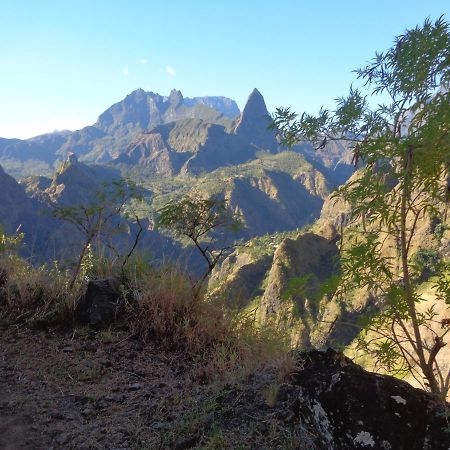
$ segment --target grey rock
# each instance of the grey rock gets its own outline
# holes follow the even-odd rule
[[[393,377],[367,372],[340,352],[330,349],[326,351],[313,351],[299,354],[303,368],[293,375],[291,384],[297,387],[297,391],[294,395],[291,385],[285,394],[293,398],[292,409],[298,419],[309,427],[311,435],[317,436],[315,444],[320,448],[326,448],[330,450],[341,450],[353,448],[393,449],[400,450],[448,450],[450,446],[450,434],[443,432],[448,426],[443,413],[444,405],[429,394]],[[282,392],[286,386],[281,386]]]

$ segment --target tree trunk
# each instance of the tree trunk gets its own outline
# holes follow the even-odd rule
[[[433,368],[428,365],[425,356],[420,328],[418,321],[416,308],[409,270],[408,259],[409,254],[408,247],[407,224],[407,206],[411,196],[410,184],[412,173],[413,147],[410,144],[408,148],[404,165],[405,172],[402,192],[400,218],[401,264],[402,262],[402,277],[406,302],[414,333],[416,344],[416,352],[418,357],[420,368],[428,383],[430,391],[435,394],[440,394],[440,391],[437,380],[433,372]]]

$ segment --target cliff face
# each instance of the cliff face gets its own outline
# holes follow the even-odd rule
[[[113,163],[123,163],[129,165],[143,164],[152,169],[155,174],[173,174],[181,173],[185,175],[209,172],[223,166],[241,164],[256,158],[257,152],[261,150],[272,152],[277,152],[278,144],[273,133],[267,130],[269,115],[262,96],[256,89],[250,96],[242,113],[233,124],[229,123],[217,117],[208,117],[201,113],[199,105],[192,112],[192,118],[186,113],[179,117],[174,113],[182,106],[172,107],[173,112],[168,116],[170,108],[166,111],[165,120],[170,117],[171,123],[157,126],[131,143],[124,153],[113,159]],[[183,105],[183,100],[180,93],[170,100],[171,105]],[[151,144],[158,140],[158,145]],[[161,159],[161,163],[155,162]]]
[[[319,298],[320,285],[332,277],[336,269],[335,260],[338,254],[338,249],[335,243],[311,233],[301,234],[297,239],[285,239],[276,250],[267,279],[267,287],[261,299],[261,319],[263,323],[273,320],[282,327],[295,329],[294,334],[302,346],[307,347],[314,345],[322,347],[326,342],[317,342],[313,334],[321,312],[321,302],[326,299]],[[295,279],[299,280],[300,285],[298,289],[289,287]]]
[[[52,165],[57,160],[64,160],[70,152],[74,152],[82,156],[84,161],[104,163],[121,154],[127,147],[139,134],[146,132],[159,125],[190,118],[195,118],[208,123],[220,124],[227,127],[231,125],[233,120],[239,113],[239,109],[233,100],[223,97],[204,97],[185,99],[179,90],[172,90],[169,96],[165,97],[155,93],[137,89],[102,113],[95,124],[73,132],[67,131],[51,133],[35,137],[27,140],[13,139],[0,139],[0,159],[18,162],[25,162],[29,160],[37,161]]]
[[[220,287],[221,292],[228,292],[228,301],[233,302],[233,296],[237,297],[236,304],[250,305],[258,309],[259,319],[263,322],[274,322],[279,326],[290,331],[293,341],[304,347],[322,347],[333,344],[353,347],[352,343],[358,331],[357,320],[361,315],[373,313],[380,306],[379,301],[371,296],[366,289],[355,290],[347,295],[345,303],[332,300],[322,292],[322,286],[332,283],[339,266],[339,253],[336,243],[349,235],[350,217],[351,213],[350,206],[339,197],[331,195],[325,199],[320,216],[308,234],[301,230],[287,238],[278,238],[276,233],[258,246],[266,248],[255,253],[253,241],[242,247],[223,264],[221,272],[215,275],[215,285]],[[440,223],[421,216],[417,222],[417,231],[411,242],[411,255],[423,248],[429,248],[448,258],[450,245],[450,222]],[[437,313],[435,326],[440,327],[440,321],[448,316],[448,310],[443,302],[438,300],[430,282],[421,286],[421,296],[428,301],[418,304],[419,311],[425,314],[427,308],[434,304]],[[397,258],[397,253],[394,240],[387,237],[383,250],[385,257]],[[443,367],[450,354],[446,348],[440,356]],[[356,180],[360,175],[357,171],[348,182]],[[409,217],[407,226],[411,227],[413,218]],[[241,298],[243,294],[251,296],[246,301]],[[265,207],[267,217],[271,214],[270,208]],[[271,195],[276,196],[276,190],[272,189]]]
[[[47,244],[54,228],[55,222],[52,218],[50,212],[46,206],[35,199],[28,196],[25,188],[21,185],[13,178],[5,173],[0,165],[0,225],[7,234],[13,234],[19,229],[25,236],[22,248],[23,255],[29,256],[38,256],[47,252]]]
[[[267,242],[249,242],[225,260],[220,269],[216,271],[210,282],[210,295],[226,296],[228,304],[242,308],[256,308],[258,320],[262,323],[274,323],[280,329],[285,329],[291,336],[293,343],[303,348],[315,347],[322,348],[333,343],[350,343],[355,336],[353,330],[335,324],[337,317],[353,320],[363,311],[371,307],[369,299],[356,298],[347,305],[343,306],[329,299],[328,294],[322,291],[325,283],[331,283],[336,272],[338,261],[338,249],[334,240],[330,240],[310,232],[297,232],[297,236],[277,239],[277,235],[267,238]]]

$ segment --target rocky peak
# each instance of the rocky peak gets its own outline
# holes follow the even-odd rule
[[[171,91],[168,99],[171,106],[175,108],[179,106],[183,103],[183,96],[180,90],[172,89]]]
[[[126,96],[126,100],[130,101],[131,102],[138,102],[146,99],[147,95],[147,94],[142,88],[138,88]]]
[[[278,145],[274,133],[268,130],[267,128],[270,122],[269,114],[263,97],[259,91],[255,88],[250,95],[242,112],[236,121],[234,132],[237,135],[244,137],[252,137],[253,144],[259,148],[274,151]]]
[[[69,152],[67,156],[67,159],[68,163],[72,164],[76,164],[78,163],[78,159],[77,155],[73,152]]]
[[[251,93],[247,100],[246,104],[243,111],[243,117],[247,118],[250,117],[256,117],[261,118],[268,115],[268,111],[263,97],[261,93],[255,88]]]

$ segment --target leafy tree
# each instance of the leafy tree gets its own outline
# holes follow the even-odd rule
[[[361,87],[351,88],[348,96],[337,99],[337,107],[333,112],[322,108],[317,116],[304,113],[300,117],[288,108],[278,108],[273,116],[272,127],[278,130],[282,143],[293,145],[300,141],[312,141],[317,148],[323,148],[331,140],[345,140],[354,150],[354,163],[362,166],[359,174],[336,192],[352,206],[352,223],[346,233],[341,256],[342,277],[340,285],[335,294],[344,298],[349,289],[363,288],[376,298],[383,300],[381,313],[367,320],[362,338],[370,329],[379,339],[360,339],[360,347],[373,356],[377,363],[394,373],[410,373],[433,393],[445,397],[449,390],[450,371],[439,365],[437,355],[448,342],[449,327],[447,318],[436,327],[436,314],[432,305],[425,311],[417,306],[424,301],[418,290],[418,281],[413,277],[411,256],[419,222],[429,216],[446,221],[450,187],[450,40],[449,23],[442,17],[434,22],[429,20],[397,37],[392,47],[383,53],[376,53],[375,58],[363,68],[356,71]],[[450,305],[450,275],[448,262],[444,262],[436,268],[438,279],[436,285],[437,299]]]
[[[102,185],[101,189],[93,193],[92,202],[87,205],[83,204],[67,206],[55,206],[53,212],[53,216],[70,223],[76,227],[83,237],[83,242],[69,286],[73,287],[82,270],[91,265],[93,254],[92,246],[102,240],[120,258],[118,251],[106,240],[115,234],[125,231],[123,225],[120,220],[120,216],[124,213],[125,206],[132,198],[141,198],[137,188],[133,183],[120,179]],[[143,229],[137,216],[134,216],[139,228],[135,237],[135,241],[130,252],[126,256],[123,261],[122,267],[126,264],[137,244]]]
[[[169,203],[162,208],[157,222],[158,226],[172,231],[175,235],[187,237],[195,246],[207,264],[207,268],[201,277],[191,284],[195,298],[200,294],[203,284],[218,263],[231,247],[221,245],[218,241],[224,242],[224,234],[228,231],[237,231],[240,223],[229,209],[226,201],[216,196],[204,198],[197,193]]]
[[[11,252],[17,250],[21,243],[24,237],[24,233],[20,232],[20,226],[13,235],[7,235],[0,224],[0,256]]]

